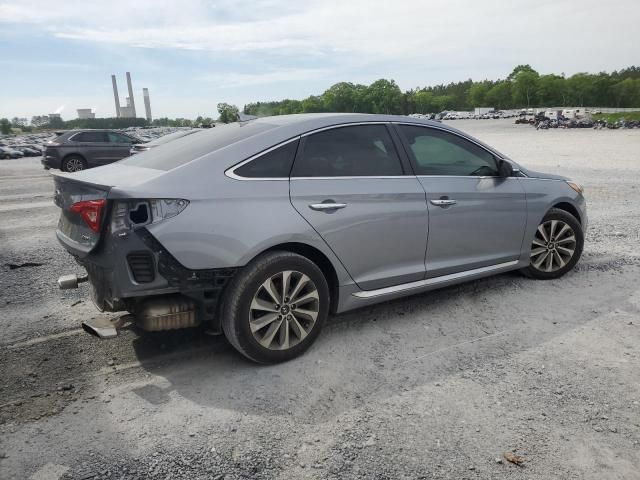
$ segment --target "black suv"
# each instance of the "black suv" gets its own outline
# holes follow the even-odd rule
[[[62,134],[46,145],[46,149],[41,162],[45,168],[53,168],[68,172],[74,172],[115,162],[129,155],[133,144],[143,143],[141,140],[117,131],[105,130],[71,130]]]

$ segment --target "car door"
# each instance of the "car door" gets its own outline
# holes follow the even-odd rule
[[[403,124],[397,124],[397,128],[410,155],[416,175],[426,191],[429,214],[429,234],[426,258],[427,278],[516,261],[520,256],[526,220],[526,199],[524,190],[518,177],[500,177],[498,171],[498,158],[491,152],[480,145],[458,134],[434,127]]]
[[[109,157],[111,162],[119,160],[130,155],[130,151],[133,140],[129,137],[119,133],[115,132],[108,132],[107,135],[109,142],[110,149],[109,150]]]
[[[340,260],[359,287],[366,290],[374,289],[423,279],[425,274],[424,259],[428,229],[428,215],[424,190],[416,177],[408,172],[408,164],[404,167],[388,126],[380,123],[333,127],[303,136],[295,160],[290,180],[290,196],[293,206],[321,236]]]
[[[109,144],[106,132],[100,131],[84,131],[86,132],[81,132],[71,137],[72,141],[77,142],[78,152],[83,155],[91,167],[92,166],[101,165],[109,162],[110,158],[109,149]]]

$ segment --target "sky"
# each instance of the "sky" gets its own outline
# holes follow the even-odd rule
[[[64,120],[76,118],[76,108],[93,108],[98,117],[116,116],[110,74],[117,74],[121,104],[126,96],[125,71],[131,72],[138,117],[143,111],[142,87],[149,88],[153,116],[194,118],[199,115],[217,117],[216,106],[220,101],[242,106],[248,102],[303,98],[321,93],[339,80],[368,84],[380,78],[394,79],[402,90],[471,78],[475,80],[505,78],[517,64],[530,64],[541,73],[565,73],[610,71],[640,64],[640,52],[634,39],[640,20],[639,0],[178,0],[57,0],[0,0],[0,117],[23,117],[60,112]]]

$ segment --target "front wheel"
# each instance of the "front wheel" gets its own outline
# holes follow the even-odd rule
[[[275,363],[289,360],[303,353],[316,339],[328,315],[330,301],[328,284],[322,272],[317,265],[305,257],[291,252],[268,252],[255,259],[240,271],[229,285],[222,310],[222,326],[227,339],[241,353],[250,359],[259,363]]]
[[[584,237],[581,225],[575,217],[566,211],[553,208],[547,213],[537,228],[532,242],[529,266],[522,270],[525,275],[537,279],[554,279],[562,276],[575,266],[581,255],[584,243]]]

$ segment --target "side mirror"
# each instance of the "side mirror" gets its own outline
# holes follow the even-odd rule
[[[498,169],[499,176],[505,178],[513,176],[514,172],[513,165],[512,167],[511,163],[505,160],[499,160]]]

